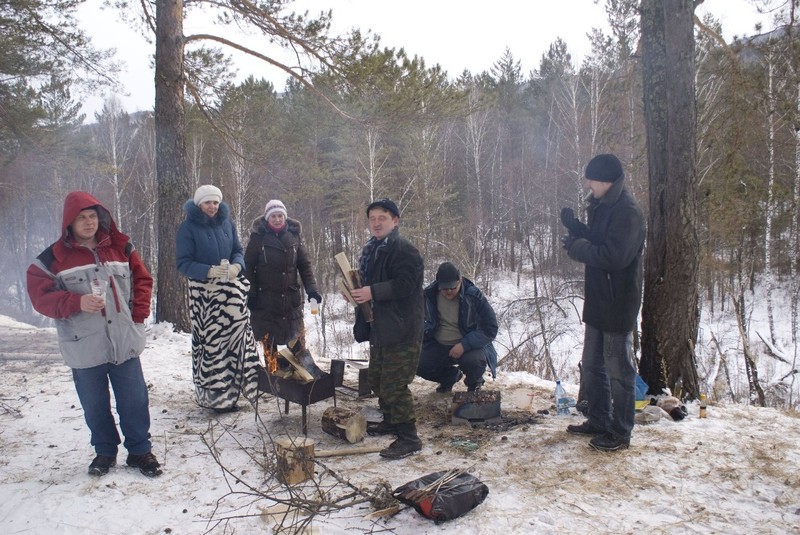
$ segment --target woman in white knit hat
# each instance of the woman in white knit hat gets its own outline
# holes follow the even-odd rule
[[[321,299],[307,252],[302,240],[300,222],[288,217],[285,205],[279,200],[271,200],[265,206],[264,215],[255,219],[252,224],[250,237],[245,253],[246,275],[251,284],[249,303],[253,329],[256,339],[261,340],[266,336],[269,344],[273,349],[303,335],[304,331],[303,316],[303,304],[300,283],[302,283],[309,301],[313,299],[320,303]]]
[[[240,274],[244,267],[243,250],[227,204],[222,201],[222,191],[214,185],[201,185],[195,192],[193,198],[186,201],[183,208],[187,216],[177,231],[176,255],[178,271],[189,279],[189,301],[192,326],[192,367],[196,398],[199,405],[220,413],[236,411],[240,394],[253,401],[257,394],[257,371],[259,359],[246,305],[250,282]]]

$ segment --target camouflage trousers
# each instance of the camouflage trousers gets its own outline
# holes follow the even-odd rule
[[[416,418],[414,408],[413,397],[408,386],[414,379],[418,365],[421,346],[420,341],[410,344],[401,344],[388,347],[370,344],[370,359],[368,371],[368,381],[371,389],[378,397],[380,411],[384,414],[385,421],[394,424],[414,422]]]

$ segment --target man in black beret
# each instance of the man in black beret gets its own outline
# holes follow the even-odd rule
[[[399,234],[400,211],[391,199],[382,199],[370,203],[367,208],[368,223],[372,236],[362,250],[359,266],[359,271],[362,287],[352,290],[351,294],[357,304],[370,303],[374,316],[367,333],[354,334],[358,340],[362,336],[370,341],[370,356],[368,379],[371,389],[378,397],[379,407],[384,419],[379,425],[368,427],[369,434],[396,434],[397,438],[390,446],[380,452],[381,456],[388,459],[399,459],[421,451],[422,444],[417,434],[413,398],[408,385],[414,380],[418,363],[422,338],[423,300],[422,289],[424,270],[422,257],[414,245]],[[356,327],[364,321],[357,309]]]
[[[628,448],[634,423],[635,401],[635,370],[632,351],[632,331],[636,327],[642,292],[642,257],[645,235],[645,225],[642,210],[624,185],[624,173],[619,159],[612,154],[600,154],[591,159],[585,170],[585,187],[591,191],[587,212],[588,225],[578,220],[570,208],[562,208],[561,221],[570,232],[562,240],[569,257],[585,265],[584,305],[582,319],[586,326],[582,361],[582,385],[588,405],[587,421],[578,425],[568,425],[567,431],[574,434],[591,435],[590,446],[602,452]]]

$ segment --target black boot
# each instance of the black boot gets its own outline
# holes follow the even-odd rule
[[[367,422],[367,431],[368,435],[373,436],[392,434],[396,434],[396,428],[395,424],[389,423],[388,419],[388,415],[384,414],[382,421],[378,422]]]
[[[380,451],[380,456],[385,458],[394,460],[406,457],[418,452],[422,449],[422,444],[417,434],[415,422],[407,422],[409,423],[396,424],[395,426],[398,438],[385,449]]]

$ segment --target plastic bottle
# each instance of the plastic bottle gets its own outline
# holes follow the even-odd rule
[[[554,392],[555,403],[556,407],[556,414],[559,416],[565,416],[570,414],[569,407],[569,400],[563,387],[561,384],[560,380],[556,380],[556,386]]]
[[[679,377],[676,382],[674,392],[673,394],[677,399],[682,400],[683,396],[683,388],[682,377]]]
[[[707,416],[707,399],[705,394],[700,394],[700,398],[699,403],[700,401],[699,410],[699,418],[706,418]]]
[[[220,265],[226,268],[226,274],[222,277],[222,281],[225,282],[229,282],[228,272],[229,264],[229,260],[227,259],[223,259],[220,261]]]
[[[319,305],[316,299],[313,298],[309,300],[310,305],[310,311],[312,315],[315,315],[319,313]]]

